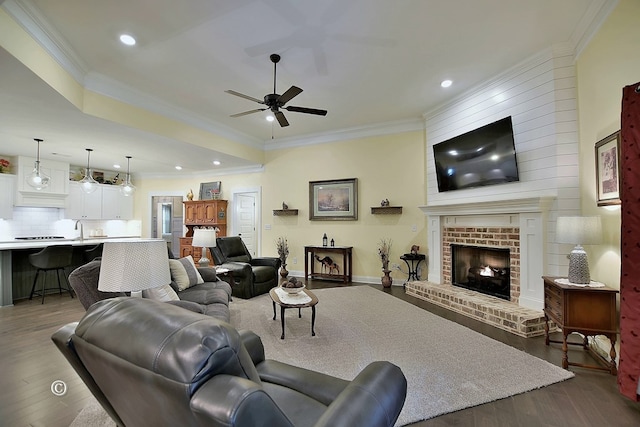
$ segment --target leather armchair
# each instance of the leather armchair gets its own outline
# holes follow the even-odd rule
[[[269,292],[270,289],[278,285],[278,271],[281,265],[280,259],[276,257],[259,257],[253,258],[239,235],[238,236],[220,237],[216,239],[216,247],[210,247],[216,266],[229,269],[233,278],[235,283],[232,287],[232,295],[241,298],[248,299]]]
[[[258,336],[248,331],[239,332],[226,322],[156,301],[145,299],[120,297],[101,301],[91,306],[79,323],[68,324],[53,334],[52,339],[111,417],[121,426],[153,425],[158,426],[313,426],[350,427],[393,426],[404,404],[407,387],[406,379],[400,369],[389,362],[373,362],[360,372],[352,382],[265,358],[264,349]]]

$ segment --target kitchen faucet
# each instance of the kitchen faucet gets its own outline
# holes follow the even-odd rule
[[[84,240],[83,224],[82,224],[81,220],[77,220],[75,224],[75,230],[78,230],[78,224],[80,227],[80,239],[81,241]]]

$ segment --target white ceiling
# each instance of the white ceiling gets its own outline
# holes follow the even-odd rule
[[[319,135],[406,120],[420,120],[423,114],[554,44],[566,44],[577,50],[616,0],[345,0],[319,1],[265,0],[6,0],[1,6],[46,46],[56,45],[60,50],[50,52],[88,89],[179,119],[240,144],[262,148]],[[125,155],[132,155],[132,173],[171,173],[176,162],[184,166],[183,174],[214,170],[211,160],[221,159],[223,168],[253,166],[252,162],[83,114],[2,48],[0,53],[0,155],[35,155],[34,138],[43,138],[41,157],[64,159],[73,164],[86,164],[86,148],[93,148],[92,167],[110,169],[114,161],[126,164]],[[284,112],[291,126],[284,128],[266,122],[264,112],[231,119],[230,115],[262,106],[224,92],[228,88],[260,99],[273,90],[273,66],[268,57],[275,52],[282,56],[277,75],[277,93],[282,93],[293,84],[305,90],[287,104],[329,110],[326,117]],[[132,48],[118,43],[120,33],[131,33],[139,42]],[[439,86],[442,79],[453,79],[453,86],[445,90]]]

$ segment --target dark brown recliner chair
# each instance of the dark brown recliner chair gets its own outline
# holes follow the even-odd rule
[[[281,260],[276,257],[259,257],[253,258],[239,235],[238,236],[220,237],[216,239],[216,247],[210,247],[216,266],[229,269],[233,278],[235,283],[232,287],[232,295],[241,298],[248,299],[269,292],[270,289],[278,285],[278,271],[281,265]]]
[[[66,325],[52,335],[52,339],[111,417],[121,426],[312,426],[351,427],[393,426],[403,406],[407,388],[406,380],[400,369],[389,362],[373,362],[357,375],[352,382],[272,360],[265,360],[264,349],[258,336],[248,331],[238,332],[226,322],[156,301],[146,299],[121,297],[98,302],[91,306],[80,322]]]

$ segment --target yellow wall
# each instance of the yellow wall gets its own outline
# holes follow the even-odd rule
[[[404,133],[278,150],[266,151],[264,172],[236,175],[212,176],[180,180],[141,180],[136,195],[136,217],[143,217],[143,230],[148,230],[150,195],[163,191],[180,191],[185,194],[192,187],[196,195],[200,182],[221,181],[224,198],[228,198],[234,190],[255,187],[262,188],[262,237],[261,254],[276,256],[275,241],[279,236],[287,237],[290,248],[288,267],[289,271],[302,271],[304,267],[304,245],[321,245],[324,232],[339,245],[353,246],[353,275],[362,279],[379,277],[381,268],[376,249],[380,238],[392,238],[391,262],[400,264],[399,255],[408,252],[411,244],[419,244],[426,253],[426,217],[417,207],[426,203],[424,152],[425,143],[423,131]],[[309,181],[358,178],[358,221],[309,221]],[[402,215],[372,215],[370,208],[377,205],[387,197],[392,205],[404,207]],[[273,216],[273,209],[281,209],[283,201],[300,212],[298,216]],[[394,273],[397,284],[406,279],[406,275]],[[270,230],[265,229],[265,225],[270,225]],[[293,265],[294,257],[299,261]],[[232,224],[227,226],[230,233]]]
[[[578,106],[580,129],[580,154],[582,210],[582,215],[601,215],[603,220],[604,241],[602,246],[587,248],[589,252],[592,278],[619,289],[620,269],[620,207],[611,208],[597,207],[596,203],[594,146],[596,142],[620,129],[621,100],[623,87],[640,81],[640,56],[637,51],[640,44],[640,0],[620,0],[618,5],[580,55],[577,61],[578,91]]]

